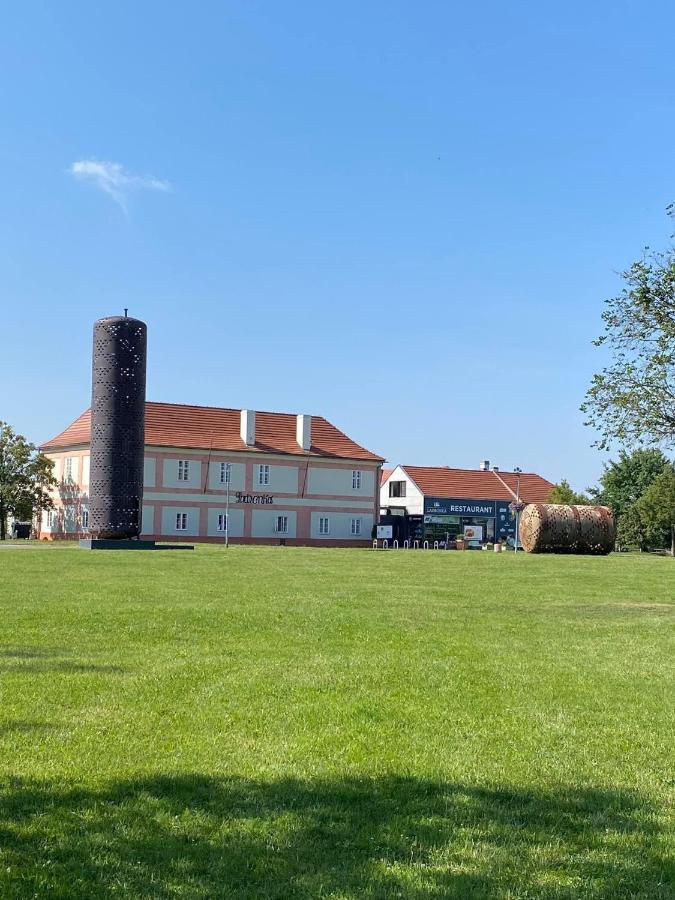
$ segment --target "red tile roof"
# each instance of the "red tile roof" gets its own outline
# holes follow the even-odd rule
[[[256,444],[248,448],[240,436],[240,409],[146,402],[145,445],[220,450],[246,450],[298,455],[308,455],[382,462],[383,458],[360,446],[324,418],[312,416],[312,445],[310,451],[303,451],[296,441],[296,414],[262,412],[256,411]],[[53,450],[79,444],[88,444],[90,439],[90,410],[86,410],[67,428],[42,446],[42,450]]]
[[[392,468],[381,468],[381,477],[380,484],[381,486],[386,482],[393,472],[395,470]]]
[[[518,485],[518,477],[516,473],[460,469],[452,469],[448,467],[435,467],[401,466],[424,495],[439,497],[511,501],[515,499]],[[531,473],[520,473],[519,492],[520,499],[526,502],[546,502],[555,485],[537,474]]]

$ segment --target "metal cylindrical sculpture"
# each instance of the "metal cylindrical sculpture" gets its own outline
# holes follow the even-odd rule
[[[615,522],[611,509],[602,506],[564,505],[535,503],[527,505],[520,515],[519,537],[521,544],[526,551],[534,553],[587,554],[605,555],[613,551],[616,535]]]
[[[93,341],[89,507],[89,524],[92,537],[114,539],[134,538],[140,535],[144,465],[146,360],[147,330],[145,323],[133,318],[120,316],[100,319],[94,323]]]

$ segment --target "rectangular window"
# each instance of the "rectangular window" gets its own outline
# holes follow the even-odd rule
[[[82,529],[84,530],[88,529],[89,525],[89,512],[87,509],[83,509],[81,513],[81,519]]]
[[[276,517],[275,531],[278,533],[288,533],[288,517],[285,515],[280,515]]]
[[[64,459],[64,474],[63,478],[64,482],[73,482],[73,476],[74,458],[69,457]]]
[[[262,464],[258,466],[258,485],[269,485],[270,479],[270,466],[267,464]]]
[[[178,460],[178,481],[189,481],[189,460]]]
[[[319,535],[329,535],[329,517],[319,517]]]
[[[229,484],[231,481],[231,463],[220,462],[220,468],[219,475],[220,483],[225,484]]]
[[[51,509],[46,511],[46,527],[50,528],[54,527],[55,521],[55,511]]]
[[[361,518],[351,518],[351,533],[353,536],[357,536],[361,535]]]
[[[389,497],[400,498],[406,497],[406,481],[389,481]]]
[[[359,470],[352,470],[352,490],[361,490],[361,480],[362,472]]]
[[[176,530],[180,531],[181,530],[187,530],[187,513],[176,513]]]
[[[227,514],[218,514],[217,525],[217,530],[220,532],[227,532]]]

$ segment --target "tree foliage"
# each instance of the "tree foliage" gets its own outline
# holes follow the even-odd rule
[[[575,492],[566,479],[562,479],[554,488],[549,495],[548,502],[552,504],[575,505],[586,505],[591,502],[589,498],[586,494]]]
[[[625,511],[636,503],[659,475],[671,465],[665,455],[658,449],[641,448],[632,452],[621,451],[617,461],[611,461],[605,467],[600,479],[600,487],[592,492],[593,501],[610,507],[619,520]]]
[[[5,540],[6,534],[7,518],[10,514],[20,519],[30,519],[35,512],[54,506],[48,491],[57,484],[53,474],[53,463],[22,435],[15,433],[9,425],[0,421],[0,540]]]
[[[617,544],[624,549],[632,547],[636,547],[642,550],[648,549],[648,533],[636,503],[631,505],[626,506],[617,521]]]
[[[626,285],[620,295],[607,301],[603,314],[604,332],[594,343],[609,348],[611,359],[609,364],[594,376],[581,409],[587,416],[586,424],[599,430],[600,437],[594,444],[606,450],[613,440],[628,446],[658,444],[667,447],[675,446],[675,249],[660,253],[646,251],[644,258],[634,263],[622,274]]]
[[[668,536],[672,555],[675,556],[675,469],[669,465],[653,482],[637,503],[637,508],[644,527],[648,534],[659,535],[664,534]]]

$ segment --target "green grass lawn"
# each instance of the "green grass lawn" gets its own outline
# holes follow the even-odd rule
[[[113,553],[45,546],[0,549],[0,897],[376,898],[663,898],[675,896],[672,862],[675,722],[675,561],[635,555],[589,558],[477,553],[198,547],[194,552]]]

